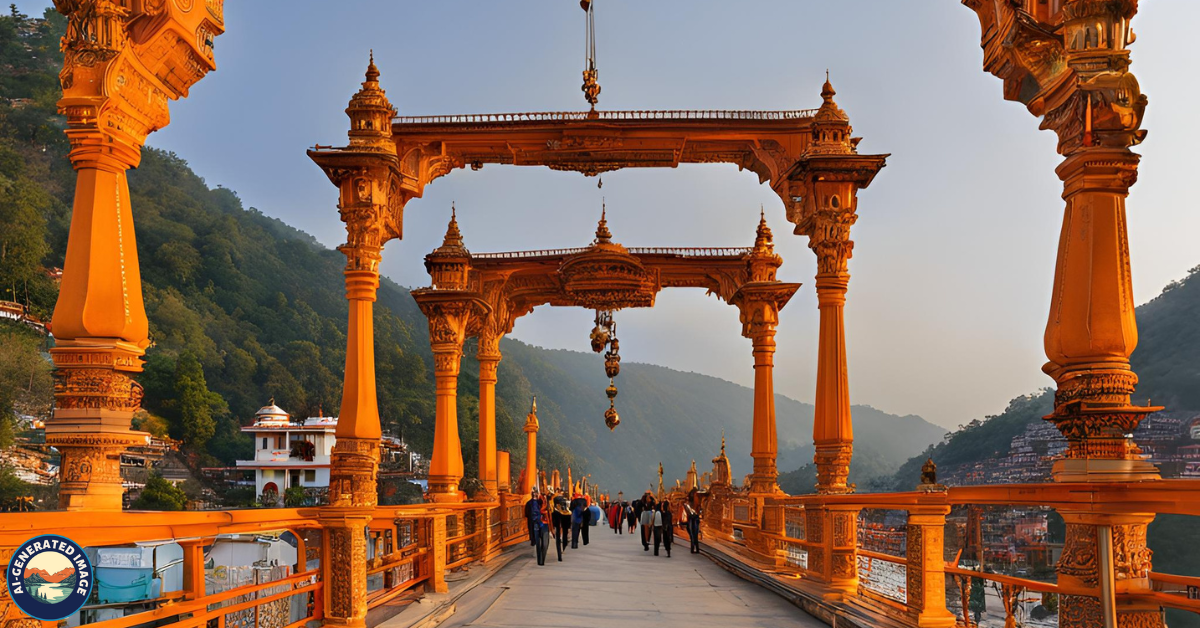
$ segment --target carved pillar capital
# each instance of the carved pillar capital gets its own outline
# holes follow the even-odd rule
[[[840,285],[845,286],[848,281],[848,261],[852,257],[854,244],[850,237],[851,227],[857,222],[857,216],[853,209],[824,206],[819,209],[809,218],[806,228],[810,247],[817,257],[818,266],[817,285],[818,289]]]
[[[497,380],[497,369],[502,357],[499,347],[500,335],[485,330],[479,334],[476,356],[480,366],[480,379],[488,381],[494,384]]]
[[[774,344],[773,339],[779,319],[779,311],[785,306],[800,287],[798,283],[771,282],[753,282],[745,284],[730,298],[730,303],[738,308],[742,329],[742,335],[754,341],[756,348],[760,342]]]
[[[148,134],[169,124],[168,101],[186,96],[191,86],[214,68],[213,39],[225,30],[220,3],[202,3],[219,7],[214,9],[192,3],[128,3],[111,0],[56,0],[54,8],[67,18],[67,30],[61,44],[65,63],[59,75],[63,93],[58,110],[67,117],[67,135],[72,145],[71,158],[77,168],[95,168],[118,172],[139,164],[140,149]]]

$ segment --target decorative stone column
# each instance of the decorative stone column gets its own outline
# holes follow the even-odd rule
[[[534,397],[531,404],[531,409],[526,419],[523,429],[527,437],[527,447],[525,476],[525,482],[522,488],[523,494],[527,496],[537,485],[537,433],[540,427],[537,415],[536,397]],[[568,491],[573,494],[574,487],[569,480]],[[568,468],[568,477],[571,472]]]
[[[476,356],[479,363],[479,381],[480,385],[479,402],[479,476],[489,496],[495,498],[498,494],[497,455],[495,417],[495,387],[498,380],[497,373],[499,363],[502,357],[499,348],[499,338],[497,334],[483,333],[479,338]]]
[[[461,366],[462,346],[470,325],[477,325],[486,320],[491,309],[477,293],[466,291],[470,267],[470,252],[465,248],[454,210],[442,245],[426,256],[426,267],[433,281],[433,287],[411,291],[413,296],[428,319],[431,345],[434,357],[436,396],[436,419],[433,451],[430,462],[428,499],[437,502],[461,502],[465,498],[458,486],[464,474],[464,468],[457,419],[457,380]]]
[[[463,460],[457,418],[457,380],[460,369],[463,343],[467,327],[473,316],[486,315],[487,307],[480,299],[459,292],[435,289],[413,290],[413,295],[421,309],[428,317],[435,369],[436,401],[436,419],[433,450],[430,463],[428,499],[437,502],[463,502],[464,496],[458,487],[464,473]]]
[[[1064,183],[1065,206],[1044,343],[1048,362],[1042,369],[1057,382],[1054,413],[1046,417],[1067,437],[1069,448],[1053,468],[1053,478],[1061,482],[1137,481],[1159,478],[1157,469],[1142,459],[1138,447],[1127,437],[1155,407],[1133,405],[1131,398],[1138,380],[1128,361],[1138,342],[1125,211],[1126,194],[1137,178],[1138,156],[1129,149],[1145,137],[1141,124],[1147,100],[1130,68],[1131,22],[1139,8],[1137,0],[1118,2],[1064,0],[1058,10],[1042,5],[1027,12],[1012,3],[964,0],[980,18],[985,69],[1004,81],[1004,98],[1020,102],[1058,136],[1058,151],[1065,158],[1056,171]],[[1115,595],[1149,590],[1150,552],[1145,546],[1146,526],[1153,514],[1109,514],[1103,504],[1094,504],[1089,512],[1060,511],[1067,523],[1065,550],[1058,564],[1059,583],[1101,589],[1100,537],[1111,528]],[[1098,597],[1062,596],[1059,624],[1064,627],[1101,626],[1103,604]],[[1117,625],[1163,626],[1159,609],[1126,599],[1116,605]]]
[[[818,475],[816,489],[819,494],[835,494],[853,492],[847,480],[853,447],[853,431],[851,415],[843,312],[849,279],[848,263],[853,251],[850,229],[857,219],[857,191],[868,186],[885,163],[887,155],[858,155],[857,150],[858,138],[852,138],[848,117],[834,102],[835,91],[827,79],[822,90],[823,103],[814,117],[812,142],[788,174],[789,190],[788,219],[797,224],[795,234],[809,236],[809,246],[817,256],[818,270],[815,283],[820,314],[817,378],[814,425],[815,460]]]
[[[1138,156],[1127,149],[1098,147],[1079,151],[1069,156],[1056,170],[1064,184],[1065,210],[1048,323],[1045,334],[1045,348],[1049,361],[1042,369],[1058,382],[1054,413],[1047,417],[1066,436],[1069,446],[1064,458],[1055,462],[1053,470],[1055,481],[1093,481],[1158,479],[1158,469],[1141,458],[1139,449],[1129,438],[1145,415],[1163,408],[1131,405],[1130,397],[1138,381],[1128,362],[1137,340],[1125,214],[1125,198],[1137,175]]]
[[[131,418],[140,407],[143,389],[132,377],[142,370],[142,357],[149,341],[126,170],[140,164],[140,151],[148,134],[169,124],[168,101],[187,96],[189,88],[215,67],[211,41],[225,29],[220,5],[211,9],[179,3],[154,8],[109,0],[84,3],[56,0],[55,8],[67,18],[68,30],[62,41],[64,66],[59,76],[64,93],[57,106],[66,117],[71,161],[78,174],[61,288],[52,321],[57,346],[50,351],[55,367],[55,412],[46,425],[46,442],[60,452],[60,508],[68,510],[121,510],[123,490],[119,466],[120,453],[129,445],[145,442],[147,434],[130,430]]]
[[[759,223],[755,246],[747,257],[748,282],[740,287],[729,301],[739,308],[743,335],[752,340],[755,373],[752,433],[752,455],[754,466],[750,479],[751,494],[773,494],[781,492],[777,484],[778,471],[776,467],[777,445],[773,380],[773,358],[776,344],[774,339],[780,311],[799,288],[801,284],[777,282],[776,271],[782,263],[782,258],[774,253],[772,234],[763,215]]]
[[[385,242],[400,237],[404,197],[398,190],[400,175],[390,132],[390,119],[394,112],[378,82],[380,73],[371,59],[361,88],[351,99],[346,111],[350,119],[349,146],[335,151],[311,150],[307,153],[339,189],[339,212],[347,232],[347,242],[338,248],[347,257],[345,275],[348,310],[347,342],[342,399],[331,458],[329,504],[319,511],[328,558],[323,564],[325,622],[335,626],[365,627],[367,610],[367,547],[366,530],[377,506],[377,474],[382,431],[377,402],[373,326],[373,307],[379,282],[378,267]]]
[[[523,430],[526,434],[526,471],[524,471],[524,482],[521,486],[522,495],[528,496],[538,485],[538,431],[540,427],[538,420],[538,397],[535,396],[526,416],[526,423]],[[569,485],[567,491],[574,496],[575,485]],[[567,468],[566,473],[570,477],[571,469]]]

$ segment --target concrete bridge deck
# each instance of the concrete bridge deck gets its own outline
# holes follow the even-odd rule
[[[490,627],[532,627],[595,628],[613,626],[624,628],[663,628],[667,626],[686,626],[690,628],[822,628],[826,625],[774,594],[726,571],[702,555],[689,554],[686,543],[676,545],[669,559],[663,550],[658,557],[642,549],[638,535],[615,535],[607,527],[595,526],[588,546],[564,552],[563,562],[558,562],[552,546],[545,566],[537,566],[533,548],[527,544],[508,550],[519,555],[456,601],[456,612],[439,625],[443,628]],[[386,628],[401,623],[389,621],[381,625]]]

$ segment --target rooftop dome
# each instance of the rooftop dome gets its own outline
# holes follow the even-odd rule
[[[275,404],[274,398],[271,398],[268,404],[258,410],[255,414],[255,426],[272,426],[283,427],[291,424],[291,415]]]

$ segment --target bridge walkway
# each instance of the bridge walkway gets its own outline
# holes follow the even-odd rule
[[[456,602],[456,612],[440,625],[444,628],[488,627],[493,628],[519,627],[592,628],[611,626],[623,628],[667,628],[673,626],[693,628],[825,628],[824,624],[782,598],[728,572],[703,555],[689,554],[686,542],[676,544],[669,559],[663,550],[657,558],[651,551],[643,551],[638,535],[616,535],[606,526],[594,526],[589,545],[566,550],[560,563],[552,546],[545,566],[537,566],[533,548],[526,544],[513,549],[519,555]]]

